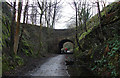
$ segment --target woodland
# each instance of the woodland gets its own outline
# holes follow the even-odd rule
[[[18,76],[24,74],[33,69],[38,65],[38,60],[42,65],[42,62],[46,59],[42,59],[48,57],[53,56],[58,53],[58,52],[51,48],[51,47],[56,46],[58,45],[50,45],[54,42],[53,41],[56,42],[55,39],[52,40],[53,36],[54,37],[53,33],[55,30],[55,23],[61,18],[59,17],[63,18],[65,17],[61,17],[61,12],[62,8],[61,1],[56,0],[52,1],[46,0],[37,0],[31,4],[29,4],[29,0],[25,0],[24,4],[20,1],[15,0],[15,2],[0,2],[0,36],[0,66],[1,72],[0,70],[0,75],[5,76]],[[72,76],[81,76],[106,77],[110,77],[114,78],[116,77],[120,77],[120,1],[114,2],[108,5],[103,1],[97,1],[94,3],[97,9],[97,14],[93,15],[91,15],[91,8],[95,6],[92,6],[92,7],[85,2],[74,0],[69,4],[74,10],[74,17],[69,20],[71,20],[68,24],[66,30],[73,29],[75,34],[73,38],[74,46],[72,49],[73,50],[73,54],[71,54],[69,58],[66,58],[66,61],[68,69],[67,70],[71,77]],[[102,7],[102,10],[100,10],[100,7]],[[99,4],[103,4],[103,6],[101,5]]]

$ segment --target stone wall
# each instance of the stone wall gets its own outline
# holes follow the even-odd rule
[[[73,29],[53,29],[55,30],[51,29],[48,30],[48,28],[44,27],[42,29],[42,36],[41,34],[42,38],[41,36],[42,44],[41,53],[44,54],[49,53],[47,52],[52,53],[58,53],[59,47],[59,43],[61,40],[68,39],[73,41],[74,43],[75,36],[74,38],[75,30]],[[24,36],[28,42],[29,42],[33,49],[36,54],[39,50],[40,49],[39,44],[39,39],[40,27],[38,26],[32,25],[28,24],[30,25],[24,24],[21,25],[24,26]],[[49,34],[48,31],[51,31]]]

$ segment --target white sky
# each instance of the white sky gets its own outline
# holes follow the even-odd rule
[[[65,21],[68,21],[69,19],[75,15],[75,12],[74,9],[71,6],[70,4],[67,4],[73,1],[73,0],[61,0],[64,1],[64,4],[63,4],[62,15],[64,16],[59,21],[58,23],[57,22],[55,27],[56,29],[64,29],[64,28],[67,28],[66,26],[68,22]],[[115,0],[106,0],[106,2],[114,2]],[[91,2],[95,2],[96,0],[85,0],[89,2],[91,1]],[[85,1],[83,0],[83,1]],[[82,1],[82,0],[81,0]],[[93,9],[94,9],[94,8]]]
[[[56,22],[55,27],[55,29],[63,29],[68,28],[66,26],[68,22],[65,21],[67,21],[76,14],[75,13],[75,12],[73,8],[71,6],[73,5],[68,4],[74,1],[72,0],[61,0],[61,3],[63,3],[62,7],[63,7],[61,11],[63,12],[61,12],[62,16],[58,22]],[[93,2],[98,1],[96,0],[86,0],[87,2]],[[105,0],[103,1],[109,2],[113,2],[116,0]],[[98,12],[94,10],[97,10],[97,8],[93,8],[94,12],[93,10],[94,14],[96,14]],[[12,1],[14,0],[6,0],[7,2]],[[29,0],[29,2],[32,2],[34,0]],[[85,1],[85,0],[81,0],[81,1]],[[26,0],[24,0],[24,1],[25,1]],[[58,1],[59,1],[60,0],[58,0]],[[100,1],[102,0],[99,0]],[[108,3],[107,2],[107,4],[108,4]]]

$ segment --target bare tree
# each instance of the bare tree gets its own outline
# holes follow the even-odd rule
[[[106,11],[107,11],[105,7],[106,7],[106,3],[107,2],[103,1],[103,6],[105,14],[106,17],[107,13]]]
[[[86,24],[88,20],[91,16],[90,13],[90,9],[92,8],[89,8],[88,4],[85,2],[84,1],[82,8],[81,6],[82,10],[82,13],[81,11],[82,15],[82,19],[84,23],[84,28],[87,33],[87,29]]]
[[[31,4],[32,6],[31,15],[30,16],[32,24],[33,25],[34,14],[33,10],[34,12],[34,8],[33,4]]]
[[[45,0],[41,1],[41,3],[37,0],[38,6],[40,10],[40,26],[39,39],[39,49],[38,54],[39,54],[42,48],[41,36],[42,30],[42,20],[44,13],[47,8],[45,8],[45,1],[43,1]]]
[[[48,23],[49,21],[48,26],[51,27],[50,20],[51,22],[51,15],[52,9],[51,5],[52,7],[52,2],[50,1],[48,5],[49,5],[48,10]],[[48,30],[48,32],[49,32],[49,31]]]
[[[30,5],[32,5],[31,7],[31,9],[32,7],[30,16],[32,24],[35,24],[36,25],[37,11],[37,6],[35,6],[36,4],[34,1],[33,4]]]
[[[27,0],[24,10],[23,21],[24,24],[26,19],[26,14],[28,11],[28,1],[30,0]]]
[[[54,9],[53,16],[52,23],[51,27],[54,28],[55,21],[57,9],[57,0],[55,2],[55,4],[53,8]]]
[[[100,26],[99,24],[101,30],[101,15],[99,3],[97,0],[96,4],[97,2],[98,12],[99,18]]]
[[[28,10],[28,1],[30,0],[27,0],[24,10],[23,17],[23,25],[24,23],[25,25],[26,14]],[[22,27],[20,36],[19,41],[19,47],[18,45],[20,51],[21,47],[21,43],[23,34],[24,29],[24,25]]]
[[[12,53],[15,51],[13,50],[14,48],[14,30],[15,22],[16,12],[16,8],[15,10],[16,6],[16,2],[15,0],[13,7],[12,22],[10,28],[11,26],[10,30],[11,28],[11,32],[10,43],[10,51],[11,53],[10,53],[12,57]]]
[[[47,25],[48,30],[50,27],[51,14],[52,11],[51,6],[52,5],[51,1],[48,3],[47,0],[45,6],[46,8],[48,4],[49,6],[46,10],[45,13],[45,21]]]
[[[96,4],[97,3],[98,10],[98,14],[99,22],[100,32],[98,32],[99,36],[99,38],[103,38],[99,40],[102,42],[105,40],[106,40],[106,39],[103,34],[102,28],[101,15],[99,2],[97,0]],[[102,37],[100,35],[101,33]]]
[[[28,22],[28,14],[29,6],[28,6],[26,14],[26,25]]]
[[[45,19],[47,23],[47,27],[52,27],[52,29],[54,24],[55,24],[55,19],[57,14],[56,14],[57,12],[56,12],[57,4],[60,3],[60,1],[58,3],[57,0],[56,1],[55,3],[52,4],[51,0],[49,3],[47,3],[47,1],[46,0],[43,0],[40,2],[37,0],[38,6],[40,10],[40,13],[39,14],[40,14],[40,33],[39,33],[39,38],[40,40],[39,39],[40,47],[42,47],[42,44],[41,44],[41,31],[42,31],[42,24],[44,23],[42,21],[43,20],[43,17],[45,13]],[[51,19],[51,16],[52,16],[52,8],[54,8],[54,12],[53,12],[53,18]],[[50,24],[52,20],[52,25]],[[49,4],[47,5],[47,4]],[[40,51],[40,50],[39,50]],[[40,52],[39,53],[40,53]]]
[[[82,49],[79,43],[78,34],[78,3],[74,1],[74,5],[76,14],[76,38],[77,46],[79,47],[79,51],[82,50]]]
[[[61,1],[59,1],[55,0],[52,4],[52,1],[46,3],[49,5],[45,7],[48,8],[46,10],[45,17],[46,19],[45,20],[49,22],[49,26],[50,28],[54,28],[55,22],[59,19],[57,17],[61,18],[58,16],[61,14],[59,14],[61,7],[59,4]]]
[[[22,9],[22,2],[19,2],[18,0],[18,12],[17,21],[16,30],[14,42],[14,50],[15,56],[17,53],[19,41],[19,38],[20,26],[21,13]]]
[[[45,20],[47,27],[48,39],[50,36],[50,29],[51,25],[50,22],[51,24],[51,19],[52,7],[51,8],[52,3],[51,0],[49,1],[51,2],[48,2],[46,1],[45,7],[49,6],[48,7],[45,12],[45,16],[44,14],[45,18]]]

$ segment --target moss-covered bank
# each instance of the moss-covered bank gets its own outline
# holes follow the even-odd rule
[[[93,71],[95,75],[102,76],[106,76],[111,77],[120,76],[120,52],[119,54],[120,50],[120,2],[114,2],[106,7],[101,11],[102,19],[102,34],[100,33],[99,22],[97,20],[97,15],[96,15],[89,20],[87,24],[88,28],[88,32],[86,32],[79,36],[79,40],[81,47],[85,50],[84,52],[78,51],[78,47],[76,47],[74,57],[75,55],[77,65],[81,64],[81,60],[82,62],[82,64],[87,64],[86,67],[87,67],[92,71]],[[106,16],[104,10],[106,9],[106,11],[107,9]]]
[[[0,20],[2,23],[2,43],[1,40],[1,36],[0,39],[0,45],[2,45],[2,69],[3,75],[10,75],[10,71],[15,70],[17,69],[15,68],[19,68],[25,65],[29,62],[30,62],[35,59],[38,59],[46,55],[47,53],[47,42],[45,41],[46,39],[45,34],[42,33],[42,47],[45,47],[40,50],[39,54],[38,55],[39,47],[39,27],[33,25],[21,24],[20,27],[20,32],[21,34],[21,29],[24,25],[24,29],[22,38],[20,44],[19,42],[20,48],[19,46],[17,55],[14,55],[14,52],[10,53],[10,27],[12,20],[11,22],[12,17],[12,13],[10,9],[10,8],[6,2],[3,2],[2,5],[2,9],[1,8],[0,10],[2,10],[2,15],[1,13],[2,20],[1,18]],[[32,59],[31,61],[29,60]],[[15,25],[14,27],[16,27]],[[1,57],[0,59],[1,61]]]

